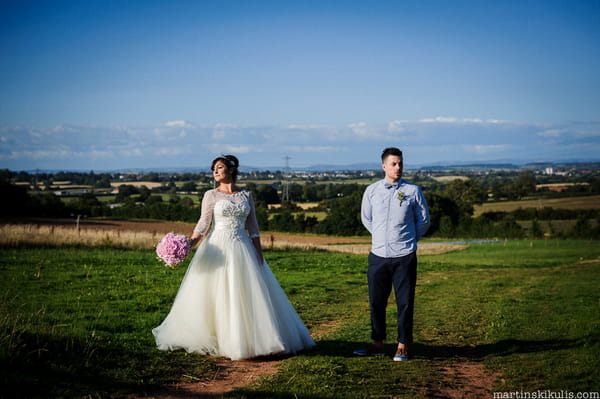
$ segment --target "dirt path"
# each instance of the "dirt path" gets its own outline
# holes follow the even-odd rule
[[[216,363],[217,371],[211,380],[199,380],[195,382],[175,384],[155,393],[148,393],[130,397],[134,399],[149,398],[153,399],[208,398],[219,398],[235,389],[247,386],[262,377],[272,375],[276,373],[282,360],[274,357],[265,357],[249,360],[233,361],[226,359],[219,359]],[[325,323],[318,326],[311,335],[315,340],[340,326],[340,323]]]
[[[237,388],[247,386],[259,378],[265,376],[276,374],[280,360],[266,358],[250,360],[234,361],[226,359],[220,359],[216,362],[217,370],[211,380],[199,380],[195,382],[175,384],[155,393],[132,396],[132,399],[148,398],[157,399],[171,399],[194,398],[204,399],[213,398],[219,398]]]
[[[444,365],[439,367],[440,381],[436,384],[428,387],[428,397],[435,399],[491,398],[493,394],[493,386],[496,379],[501,378],[500,374],[487,372],[481,362],[463,361],[465,362],[455,362],[449,365]]]

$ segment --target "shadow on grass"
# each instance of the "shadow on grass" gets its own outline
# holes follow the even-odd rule
[[[26,332],[20,332],[16,342],[12,349],[0,351],[0,399],[5,394],[11,392],[10,397],[25,397],[29,398],[46,397],[77,397],[87,395],[98,395],[106,397],[119,393],[140,391],[159,387],[147,381],[152,377],[142,368],[157,362],[142,353],[136,353],[120,347],[106,347],[97,342],[90,342],[80,338],[51,336],[46,334],[33,334]]]
[[[161,364],[167,358],[149,358],[146,354],[120,348],[95,345],[91,348],[73,339],[58,339],[45,336],[21,334],[20,340],[28,350],[17,353],[0,352],[0,395],[10,392],[18,393],[16,397],[70,397],[86,395],[110,397],[121,397],[130,392],[154,392],[164,389],[166,381],[156,380],[157,375],[169,374],[173,377],[182,373],[192,364],[181,364],[180,359],[169,369],[162,368]],[[489,356],[500,357],[516,354],[542,352],[576,348],[597,343],[600,339],[599,332],[576,339],[524,340],[508,339],[489,344],[473,345],[438,345],[415,342],[411,347],[411,355],[414,359],[429,360],[465,359],[478,362]],[[318,341],[317,347],[299,355],[308,356],[355,357],[353,350],[365,348],[366,343],[340,340]],[[296,394],[266,392],[247,390],[241,388],[225,397],[264,398],[274,397],[282,399],[295,398]],[[169,392],[172,398],[216,398],[222,395],[194,394],[183,390],[178,392]],[[386,354],[391,357],[395,351],[395,344],[387,344]],[[322,399],[314,395],[300,397],[312,399]],[[198,358],[189,358],[194,364]]]
[[[414,358],[437,360],[456,358],[462,358],[474,361],[481,360],[488,356],[502,357],[517,354],[562,350],[581,347],[598,342],[600,338],[600,334],[596,333],[575,339],[529,340],[509,339],[503,340],[490,344],[468,345],[443,345],[427,344],[416,342],[410,346],[410,355]],[[366,348],[367,343],[363,342],[333,341],[320,341],[315,349],[306,355],[354,357],[353,350]],[[392,356],[395,352],[396,344],[385,344],[386,355]]]

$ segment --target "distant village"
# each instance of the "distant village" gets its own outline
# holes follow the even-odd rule
[[[182,170],[154,171],[138,170],[114,172],[39,172],[14,172],[8,171],[14,184],[25,186],[32,191],[53,191],[58,196],[75,196],[92,193],[103,195],[118,195],[120,185],[127,184],[139,185],[142,183],[152,190],[172,182],[178,182],[177,191],[195,192],[196,190],[186,190],[180,182],[195,182],[189,188],[211,184],[213,174],[208,170]],[[405,170],[404,176],[408,180],[432,180],[441,183],[448,182],[454,179],[476,179],[515,176],[524,171],[534,174],[539,189],[544,187],[551,191],[562,191],[574,184],[587,184],[586,179],[600,177],[600,162],[585,163],[529,164],[518,166],[509,164],[481,165],[435,166]],[[327,182],[344,183],[367,184],[383,175],[380,169],[356,170],[321,170],[287,169],[283,168],[275,171],[265,170],[240,170],[239,182],[242,186],[250,182],[280,186],[283,182],[300,184],[307,183],[323,183]]]

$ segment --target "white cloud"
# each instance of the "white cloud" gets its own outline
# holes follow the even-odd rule
[[[364,136],[362,137],[368,136],[369,132],[367,125],[365,122],[359,122],[357,123],[353,123],[348,125],[348,129],[349,127],[353,133],[359,136]]]
[[[59,158],[63,159],[72,157],[77,155],[76,153],[70,152],[66,150],[32,150],[30,151],[15,151],[4,154],[0,153],[0,159],[11,160],[29,159],[34,160]]]
[[[125,150],[121,150],[120,152],[121,156],[130,157],[139,157],[143,155],[144,153],[141,149],[137,148],[133,148],[131,149]]]
[[[215,129],[212,133],[212,139],[215,140],[224,140],[226,137],[226,130],[224,129]]]
[[[329,129],[332,127],[325,125],[298,125],[292,124],[285,127],[288,129],[311,130],[324,130]]]
[[[194,126],[193,125],[183,120],[177,120],[173,121],[169,121],[165,123],[164,122],[164,126],[169,127],[190,128]]]
[[[558,137],[565,133],[566,132],[560,129],[548,129],[541,132],[537,133],[538,136],[545,137]]]
[[[554,160],[577,157],[597,160],[600,153],[600,122],[565,122],[561,124],[543,124],[514,122],[495,119],[436,117],[411,120],[393,120],[379,124],[374,124],[363,121],[342,125],[296,124],[252,127],[221,123],[208,125],[199,125],[183,121],[173,121],[154,126],[85,126],[63,125],[47,128],[19,127],[0,127],[0,168],[21,169],[67,167],[82,169],[91,167],[95,170],[122,167],[181,166],[206,164],[215,156],[223,153],[244,154],[244,164],[249,166],[278,165],[285,153],[294,153],[295,163],[308,166],[317,163],[343,164],[372,161],[383,148],[392,145],[402,148],[413,165],[458,160],[464,161],[494,159]]]
[[[347,149],[346,147],[326,146],[284,146],[282,150],[289,152],[327,152],[346,151]]]
[[[189,147],[162,147],[157,149],[153,150],[154,155],[159,156],[175,156],[192,153]]]
[[[243,154],[253,152],[261,152],[260,148],[254,148],[250,146],[244,145],[222,144],[217,143],[213,143],[208,145],[208,146],[214,154],[222,154],[226,153],[237,154]]]
[[[489,119],[485,120],[478,118],[467,118],[445,117],[439,116],[434,118],[426,118],[418,120],[417,122],[424,123],[454,124],[480,124],[478,125],[487,124],[500,124],[511,123],[503,120],[493,119]]]
[[[470,153],[485,154],[495,153],[508,150],[513,146],[505,144],[496,144],[494,145],[464,145],[463,147],[465,151]]]
[[[92,150],[88,155],[93,158],[96,159],[102,159],[107,158],[105,159],[115,158],[116,154],[112,151],[100,150]]]
[[[239,125],[228,123],[218,123],[214,125],[215,130],[216,129],[231,129],[239,127],[237,126]]]
[[[458,121],[459,120],[455,118],[443,117],[437,117],[433,118],[425,118],[418,121],[418,122],[427,123],[454,123]]]
[[[406,121],[395,120],[390,122],[389,121],[387,129],[389,132],[396,133],[402,133],[408,130],[405,126],[406,122]]]
[[[600,130],[585,131],[581,130],[577,130],[575,133],[576,136],[581,138],[596,137],[600,137]]]

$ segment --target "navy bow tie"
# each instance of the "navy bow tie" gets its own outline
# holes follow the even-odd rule
[[[398,187],[398,183],[397,182],[393,183],[390,183],[386,181],[385,183],[384,181],[384,187],[388,189],[391,188],[396,188]]]

